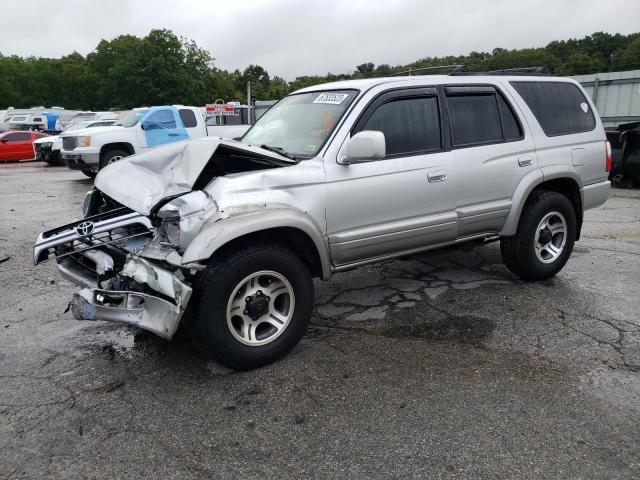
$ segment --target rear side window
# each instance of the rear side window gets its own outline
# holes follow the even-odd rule
[[[184,109],[179,110],[179,115],[182,121],[185,128],[192,128],[197,126],[197,120],[195,115],[192,110]]]
[[[518,140],[522,138],[522,130],[510,106],[502,96],[495,88],[488,86],[466,86],[462,87],[445,87],[452,134],[452,142],[454,147],[464,147]]]
[[[580,89],[572,83],[556,82],[514,81],[512,85],[527,104],[540,124],[544,132],[548,136],[566,135],[590,131],[595,128],[595,117],[586,99]]]
[[[440,126],[437,97],[432,96],[428,97],[414,97],[393,99],[378,106],[358,131],[366,130],[381,131],[385,136],[387,156],[394,156],[438,150],[441,146]]]
[[[159,129],[172,129],[176,128],[176,123],[174,114],[172,110],[157,110],[150,115],[144,122],[146,130]]]

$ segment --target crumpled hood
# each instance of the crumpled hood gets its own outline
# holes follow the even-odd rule
[[[109,197],[143,215],[148,215],[156,204],[161,200],[190,192],[194,184],[218,147],[222,145],[238,150],[274,159],[280,164],[287,163],[294,164],[296,162],[273,152],[246,145],[236,141],[212,137],[206,137],[200,139],[180,142],[152,149],[144,153],[125,158],[108,166],[100,171],[95,180],[95,186]]]

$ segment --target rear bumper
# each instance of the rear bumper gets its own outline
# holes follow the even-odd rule
[[[605,203],[609,195],[611,182],[609,180],[597,183],[583,186],[582,192],[583,210],[595,208]]]
[[[98,171],[99,165],[99,153],[91,154],[71,154],[63,153],[62,158],[69,168],[75,170],[81,170]]]

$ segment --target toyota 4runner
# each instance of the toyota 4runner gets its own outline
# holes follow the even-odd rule
[[[219,362],[237,369],[253,368],[276,360],[292,349],[302,337],[311,317],[314,294],[312,277],[327,279],[334,273],[368,263],[476,240],[500,239],[504,263],[520,279],[533,281],[551,278],[564,267],[580,234],[584,210],[604,204],[609,192],[610,151],[602,125],[592,103],[574,80],[543,76],[467,75],[375,78],[318,85],[294,92],[276,104],[239,141],[206,138],[169,145],[115,162],[100,172],[84,203],[84,219],[41,233],[34,248],[35,264],[54,257],[62,275],[82,288],[72,297],[71,308],[76,319],[111,321],[134,325],[171,339],[183,318],[197,342]]]

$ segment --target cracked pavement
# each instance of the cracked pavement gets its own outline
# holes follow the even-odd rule
[[[65,309],[74,288],[57,275],[54,264],[31,266],[32,245],[39,231],[79,218],[80,202],[92,183],[80,173],[34,162],[0,165],[0,285],[0,478],[621,478],[640,478],[640,191],[614,190],[605,206],[586,213],[583,235],[565,269],[555,279],[538,283],[520,282],[502,266],[498,244],[437,252],[366,266],[316,283],[316,304],[311,328],[300,345],[285,360],[253,372],[232,372],[198,355],[184,339],[169,342],[125,327],[101,322],[76,322]]]

